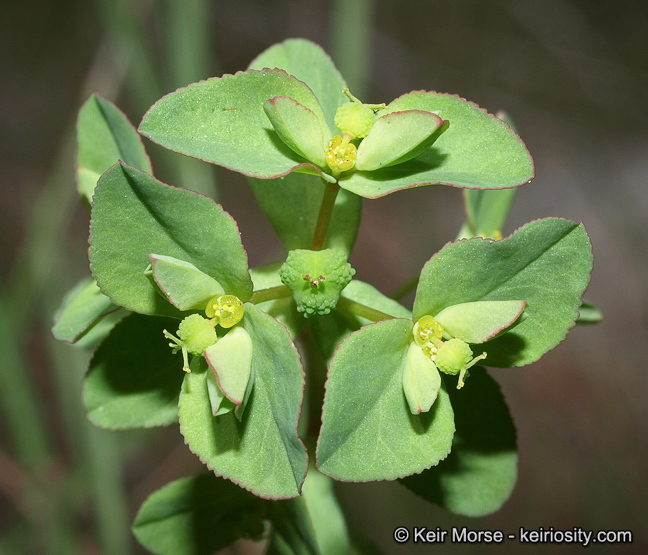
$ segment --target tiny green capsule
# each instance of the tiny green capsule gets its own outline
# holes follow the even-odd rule
[[[463,387],[465,378],[467,377],[467,370],[481,360],[486,358],[486,353],[474,358],[470,346],[465,342],[457,338],[453,338],[443,343],[439,348],[434,359],[439,370],[447,374],[452,375],[459,374],[459,379],[457,387],[459,389]]]
[[[191,314],[182,320],[177,331],[178,337],[174,336],[166,330],[163,331],[165,337],[173,342],[169,344],[175,354],[178,350],[182,350],[183,356],[183,369],[186,373],[190,372],[188,360],[188,353],[195,355],[202,355],[205,349],[217,342],[217,336],[215,331],[213,322],[204,318],[198,314]]]

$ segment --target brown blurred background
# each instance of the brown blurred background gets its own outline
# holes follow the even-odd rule
[[[0,551],[8,553],[56,552],[42,544],[40,527],[52,526],[54,538],[63,533],[54,515],[65,513],[66,553],[142,552],[128,541],[110,548],[111,526],[128,525],[144,497],[167,481],[201,468],[183,445],[176,426],[159,433],[112,434],[87,429],[78,401],[85,355],[53,343],[47,332],[63,291],[87,274],[87,213],[74,194],[74,124],[78,108],[93,89],[117,103],[135,124],[159,96],[191,81],[244,69],[261,50],[288,37],[305,37],[320,44],[353,73],[346,76],[366,102],[383,102],[416,88],[456,93],[492,111],[507,110],[535,160],[537,178],[519,191],[504,235],[536,217],[557,216],[584,222],[593,244],[596,265],[586,297],[603,309],[604,323],[574,328],[565,342],[531,367],[491,372],[502,386],[518,429],[520,460],[518,485],[510,501],[497,514],[481,519],[458,518],[420,500],[395,483],[341,485],[339,493],[354,534],[369,537],[387,553],[423,552],[421,546],[397,545],[391,538],[395,526],[460,526],[516,532],[518,527],[633,530],[634,545],[600,548],[607,553],[648,553],[648,346],[647,263],[648,181],[648,3],[638,0],[390,0],[333,2],[321,0],[161,1],[4,0],[0,20],[0,304],[1,403],[0,434]],[[428,186],[365,203],[358,241],[351,261],[361,278],[389,295],[420,270],[424,262],[458,232],[463,219],[460,191]],[[253,267],[280,259],[283,251],[241,176],[218,169],[213,172],[189,165],[179,175],[149,142],[158,178],[177,184],[217,177],[219,202],[238,220]],[[126,492],[117,521],[101,526],[101,482],[111,481]],[[181,27],[196,5],[202,9],[203,28]],[[353,40],[369,45],[356,51],[370,71],[355,70]],[[20,444],[24,434],[43,435],[43,448]],[[460,552],[482,552],[490,548],[447,544],[440,548]],[[111,452],[121,464],[102,467],[101,453]],[[520,545],[506,544],[493,549],[519,553]],[[344,28],[355,17],[362,17],[368,25]],[[576,548],[547,546],[550,552],[566,552]],[[37,413],[33,429],[23,426]]]

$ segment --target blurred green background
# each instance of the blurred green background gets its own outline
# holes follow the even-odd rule
[[[88,272],[87,245],[88,214],[74,192],[75,118],[81,104],[93,90],[116,102],[137,125],[147,107],[167,92],[196,80],[244,69],[257,54],[275,42],[298,36],[314,40],[330,52],[356,95],[368,102],[384,102],[416,88],[456,93],[493,112],[504,109],[515,122],[536,161],[537,178],[518,192],[505,235],[529,220],[552,215],[584,221],[594,247],[595,267],[587,297],[604,310],[603,324],[575,328],[564,343],[529,368],[491,372],[501,384],[518,428],[520,456],[519,483],[511,499],[497,514],[479,519],[458,518],[422,501],[396,483],[344,484],[337,488],[353,534],[368,537],[386,553],[422,553],[422,546],[396,544],[391,537],[396,526],[461,526],[517,532],[518,527],[633,530],[634,544],[599,547],[607,553],[648,553],[648,350],[647,259],[648,181],[648,3],[640,0],[354,0],[340,1],[308,0],[4,0],[0,22],[0,442],[0,553],[141,554],[128,529],[136,510],[147,495],[170,480],[202,470],[174,426],[164,430],[112,433],[94,429],[86,421],[79,400],[87,354],[55,342],[48,331],[63,293]],[[463,219],[460,191],[429,186],[365,203],[359,238],[351,260],[359,277],[389,295],[415,274],[430,256],[457,234]],[[160,180],[212,193],[237,220],[253,267],[280,259],[283,251],[241,176],[165,153],[147,142]],[[513,542],[496,547],[443,544],[441,550],[471,553],[493,550],[518,553],[523,547]],[[259,553],[259,546],[243,543],[233,553]],[[553,553],[570,552],[575,546],[546,546]]]

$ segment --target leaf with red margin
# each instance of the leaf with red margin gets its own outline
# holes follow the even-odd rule
[[[487,354],[486,365],[500,367],[520,366],[532,363],[563,340],[576,321],[582,296],[589,282],[593,260],[590,242],[582,224],[560,218],[548,218],[529,223],[505,239],[498,241],[479,238],[468,239],[448,244],[430,259],[422,270],[413,309],[415,321],[425,314],[436,315],[450,306],[477,301],[507,301],[521,299],[529,303],[521,317],[510,330],[480,346]]]
[[[145,115],[139,127],[139,132],[168,149],[216,164],[251,177],[268,179],[283,176],[295,170],[320,175],[321,171],[318,167],[299,155],[283,142],[273,127],[264,110],[265,102],[278,96],[289,97],[309,110],[319,123],[319,128],[326,130],[325,135],[330,135],[323,112],[318,100],[308,86],[283,70],[275,69],[265,69],[260,71],[251,70],[195,83],[167,95],[154,104]]]
[[[403,390],[403,366],[413,325],[411,320],[391,319],[368,325],[353,333],[341,344],[330,363],[322,419],[322,425],[317,447],[317,469],[335,479],[346,481],[366,481],[394,479],[422,471],[436,464],[449,454],[454,430],[454,418],[447,391],[442,382],[436,401],[428,412],[414,415],[410,412]]]
[[[185,376],[179,400],[180,428],[190,449],[213,471],[264,498],[283,499],[298,496],[307,471],[307,456],[305,448],[297,434],[297,425],[303,397],[304,375],[299,356],[285,327],[250,303],[245,305],[243,324],[253,343],[252,370],[253,387],[240,423],[232,412],[213,417],[207,389],[207,372],[211,372],[203,357],[193,357],[190,373]]]

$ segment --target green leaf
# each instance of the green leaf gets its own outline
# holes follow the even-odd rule
[[[266,180],[248,179],[257,201],[269,220],[287,250],[311,248],[320,209],[326,185],[321,179],[303,174],[293,173],[271,183]],[[339,248],[349,255],[353,247],[359,227],[362,205],[362,199],[356,195],[342,189],[337,194],[332,216],[323,248]]]
[[[603,320],[603,316],[602,312],[599,307],[590,302],[584,299],[579,309],[579,315],[576,324],[595,324],[600,322]]]
[[[119,322],[131,313],[123,308],[119,308],[118,310],[107,314],[99,319],[93,324],[75,341],[74,346],[80,348],[93,351],[104,341]]]
[[[216,280],[197,269],[193,264],[167,256],[155,254],[151,254],[153,278],[161,290],[172,304],[182,311],[195,310],[204,310],[207,303],[212,297],[224,295],[225,291]]]
[[[403,392],[402,369],[412,329],[412,321],[395,319],[382,321],[365,327],[349,336],[340,346],[330,364],[323,410],[321,430],[317,448],[317,466],[320,471],[335,479],[346,481],[364,481],[392,479],[419,472],[436,464],[449,453],[454,431],[453,413],[446,389],[442,386],[437,399],[430,411],[416,415],[411,414]]]
[[[208,367],[202,356],[193,359],[191,373],[185,376],[180,397],[180,429],[190,448],[212,470],[262,497],[277,499],[298,496],[307,470],[307,460],[305,448],[297,435],[297,426],[303,394],[304,376],[299,357],[285,328],[249,302],[245,307],[244,327],[251,337],[253,346],[252,367],[253,390],[240,423],[231,413],[216,417],[212,415],[206,383]]]
[[[311,466],[303,486],[303,498],[312,522],[320,555],[334,555],[351,553],[351,543],[343,512],[336,499],[333,486],[334,482],[328,477],[318,472],[315,468]]]
[[[416,415],[425,412],[429,411],[437,397],[441,386],[441,377],[433,361],[427,356],[417,344],[411,343],[408,348],[403,365],[403,389],[411,413]]]
[[[498,190],[486,190],[464,189],[463,193],[466,212],[466,220],[459,234],[458,239],[480,236],[486,238],[501,239],[501,234],[507,219],[512,204],[517,192],[517,188]],[[517,130],[509,115],[499,110],[496,116],[516,131]]]
[[[479,190],[463,189],[467,219],[459,235],[460,238],[476,237],[480,236],[486,238],[498,238],[506,222],[511,205],[517,192],[516,188],[499,190]]]
[[[231,402],[238,406],[242,405],[244,400],[250,379],[253,351],[252,340],[244,328],[237,326],[204,351],[205,359],[217,376],[220,389]]]
[[[275,183],[248,179],[256,198],[287,250],[311,248],[316,224],[326,185],[319,179],[301,174],[291,173]],[[291,39],[271,47],[256,58],[250,65],[250,69],[280,68],[307,84],[319,100],[330,130],[336,130],[334,119],[337,108],[349,100],[342,91],[346,87],[346,83],[327,54],[317,44],[301,39]],[[357,235],[361,210],[361,198],[341,189],[337,197],[324,248],[339,248],[350,254]]]
[[[298,168],[302,171],[319,175],[322,171],[289,148],[279,137],[264,110],[265,101],[278,96],[286,96],[298,102],[311,111],[324,127],[325,119],[318,101],[312,91],[302,82],[281,70],[247,71],[199,82],[178,90],[164,97],[151,107],[144,117],[139,129],[141,133],[168,149],[217,164],[252,177],[273,178],[285,175]]]
[[[511,300],[513,301],[487,301],[464,303],[447,307],[434,317],[451,337],[458,338],[466,342],[475,344],[482,343],[494,337],[503,330],[510,327],[520,317],[526,305],[525,301]]]
[[[149,496],[138,512],[133,525],[133,532],[140,544],[153,553],[160,555],[210,555],[226,547],[241,538],[262,539],[267,502],[232,484],[211,474],[179,479],[166,485]]]
[[[450,243],[432,257],[422,270],[413,310],[415,320],[426,314],[437,315],[447,307],[467,302],[525,300],[528,304],[521,319],[511,331],[483,344],[489,365],[498,367],[521,366],[533,362],[562,341],[576,320],[582,295],[589,281],[592,264],[591,246],[583,225],[556,217],[533,222],[522,227],[507,239],[495,241],[478,238]]]
[[[271,503],[269,509],[269,515],[274,528],[269,547],[267,551],[268,555],[319,555],[315,537],[315,532],[303,498],[284,500]]]
[[[252,286],[247,267],[247,255],[242,245],[239,230],[234,220],[218,205],[208,198],[194,192],[169,186],[133,168],[119,164],[107,171],[100,180],[95,193],[90,231],[90,259],[91,269],[100,288],[114,303],[140,313],[180,316],[179,312],[161,294],[144,272],[150,263],[149,254],[169,256],[189,263],[218,282],[228,294],[234,295],[245,301],[251,296]]]
[[[167,425],[177,421],[179,391],[183,380],[182,359],[173,354],[163,334],[164,329],[175,329],[179,321],[167,318],[155,318],[132,314],[117,324],[108,337],[97,350],[91,362],[84,381],[83,400],[90,421],[103,428],[118,429],[137,427],[149,427]]]
[[[415,493],[456,513],[468,516],[483,516],[498,510],[511,494],[517,478],[517,459],[515,429],[507,406],[496,382],[480,366],[470,369],[471,377],[464,389],[456,390],[456,377],[448,378],[448,390],[455,414],[456,429],[451,454],[437,466],[416,475],[405,478],[400,482]]]
[[[279,96],[268,100],[264,104],[264,110],[280,138],[295,152],[300,156],[320,167],[325,167],[326,163],[324,153],[330,132],[324,120],[317,117],[314,112],[291,98]]]
[[[385,113],[409,110],[419,110],[437,113],[444,120],[449,120],[449,128],[422,154],[415,159],[387,168],[371,172],[350,172],[340,178],[339,186],[368,198],[377,198],[401,189],[430,184],[445,184],[460,187],[483,189],[496,189],[514,187],[524,184],[534,177],[533,162],[524,144],[513,130],[502,121],[477,106],[457,96],[432,92],[416,91],[404,95],[390,103]]]
[[[340,343],[352,332],[357,330],[362,326],[372,322],[367,319],[338,309],[330,315],[322,317],[314,316],[309,321],[312,330],[312,334],[325,360],[329,361]],[[411,312],[396,301],[384,295],[370,284],[354,279],[347,286],[341,294],[345,298],[360,303],[395,317],[411,319]]]
[[[321,47],[309,41],[302,39],[290,39],[272,46],[258,56],[250,65],[250,69],[279,68],[307,84],[318,99],[330,130],[336,130],[334,119],[337,108],[348,101],[348,97],[341,91],[347,86],[343,78],[334,65],[331,59]]]
[[[110,102],[96,94],[92,94],[80,110],[77,122],[78,149],[77,160],[77,186],[80,193],[90,204],[97,181],[102,173],[120,160],[145,172],[152,173],[151,164],[138,133],[122,112]]]
[[[79,282],[63,299],[62,305],[56,318],[56,322],[52,329],[52,333],[57,340],[74,343],[81,337],[100,319],[110,313],[116,311],[120,308],[113,304],[108,297],[102,294],[93,278],[88,277]]]
[[[434,133],[445,123],[442,119],[434,113],[418,110],[410,110],[399,112],[392,112],[378,118],[373,125],[369,134],[358,146],[356,167],[358,171],[372,171],[404,162],[423,153],[439,135]]]

